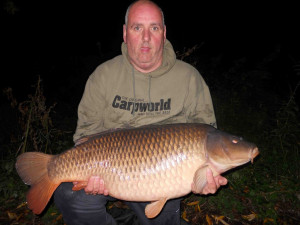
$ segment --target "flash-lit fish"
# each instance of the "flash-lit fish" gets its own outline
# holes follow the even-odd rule
[[[206,171],[209,166],[213,172],[214,176],[253,160],[260,153],[254,144],[247,142],[236,136],[228,134],[206,124],[170,124],[172,125],[148,126],[139,128],[119,130],[112,132],[106,132],[80,139],[79,144],[72,148],[58,155],[51,155],[35,152],[29,152],[22,154],[17,158],[16,167],[17,171],[24,183],[32,186],[27,194],[28,207],[36,214],[40,214],[44,209],[56,188],[63,182],[79,181],[72,189],[77,190],[84,188],[90,176],[99,176],[104,179],[105,186],[110,195],[118,199],[130,201],[152,201],[146,206],[145,213],[148,218],[152,218],[158,215],[168,199],[180,197],[190,193],[192,184],[196,187],[196,191],[201,191],[206,184]]]

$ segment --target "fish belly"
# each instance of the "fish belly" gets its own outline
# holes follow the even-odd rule
[[[152,201],[157,200],[163,197],[167,197],[168,199],[183,196],[187,194],[191,191],[191,186],[193,179],[194,174],[198,166],[195,162],[191,161],[187,161],[181,165],[173,166],[167,169],[162,169],[156,171],[154,167],[150,168],[146,168],[141,172],[136,172],[125,174],[120,175],[104,174],[104,178],[106,186],[109,191],[110,195],[116,198],[124,200],[133,201]]]

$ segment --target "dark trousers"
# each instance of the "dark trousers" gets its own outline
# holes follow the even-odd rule
[[[64,221],[67,225],[117,225],[118,223],[106,210],[106,205],[108,201],[112,201],[117,200],[109,196],[99,195],[87,195],[84,190],[78,191],[72,191],[73,183],[62,183],[57,189],[54,194],[54,201],[56,205],[62,214]],[[148,225],[180,225],[180,203],[181,199],[174,199],[168,201],[161,212],[158,216],[152,219],[148,219],[145,215],[144,211],[145,207],[148,203],[140,202],[125,202],[134,212],[138,220],[133,224]]]

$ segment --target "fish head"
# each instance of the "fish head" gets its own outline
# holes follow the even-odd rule
[[[207,159],[212,165],[218,173],[222,173],[230,169],[244,164],[250,161],[253,163],[253,160],[259,153],[257,146],[254,144],[246,141],[241,137],[240,137],[215,129],[207,133],[206,146],[206,155]]]

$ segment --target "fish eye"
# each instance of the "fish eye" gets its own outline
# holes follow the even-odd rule
[[[239,141],[240,140],[234,139],[233,138],[232,143],[237,144]]]
[[[236,144],[244,139],[241,137],[233,137],[232,142],[232,143]]]

